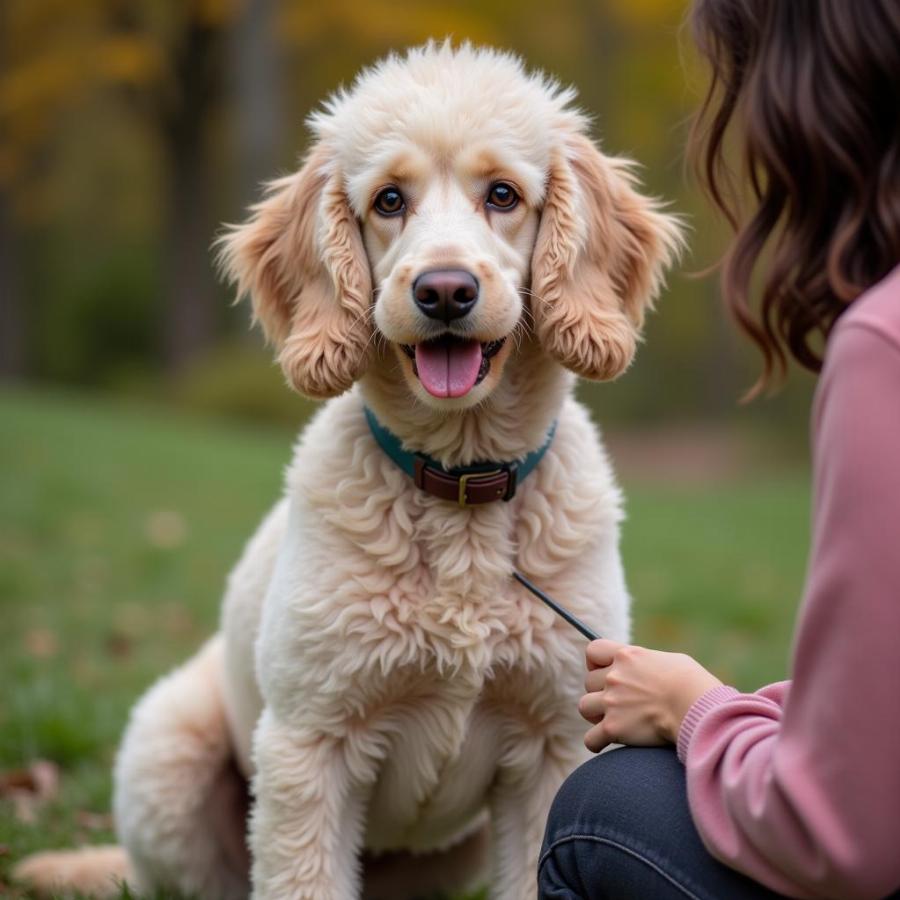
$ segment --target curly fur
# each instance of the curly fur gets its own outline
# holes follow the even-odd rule
[[[267,198],[255,207],[250,222],[232,227],[220,241],[222,266],[236,283],[239,293],[251,296],[254,314],[268,336],[279,348],[278,359],[292,388],[313,398],[326,398],[345,392],[364,372],[370,333],[367,316],[371,290],[371,281],[358,227],[348,207],[340,173],[328,171],[328,154],[318,146],[298,173],[270,183]]]
[[[585,118],[570,105],[574,96],[504,53],[428,44],[368,70],[311,118],[316,143],[299,172],[274,183],[247,223],[231,228],[221,242],[224,265],[273,342],[290,384],[313,397],[334,395],[303,432],[286,478],[285,495],[261,525],[230,578],[219,637],[140,701],[130,721],[116,770],[116,814],[138,887],[179,888],[210,898],[245,896],[321,900],[408,896],[464,886],[481,872],[485,828],[490,828],[491,896],[508,900],[534,898],[536,860],[547,809],[559,783],[584,755],[576,699],[581,689],[583,644],[578,636],[509,577],[516,567],[559,597],[604,636],[627,639],[630,607],[617,547],[622,498],[588,413],[572,398],[573,372],[593,378],[614,378],[632,358],[644,316],[677,244],[677,224],[639,194],[627,163],[605,157],[585,136]],[[487,378],[460,402],[425,395],[397,342],[420,327],[408,292],[411,277],[436,261],[472,267],[484,288],[471,322],[478,335],[508,337]],[[453,465],[481,459],[518,459],[542,443],[552,421],[558,422],[555,440],[511,502],[462,509],[419,491],[376,446],[363,415],[364,402],[406,445]],[[470,200],[498,172],[516,181],[522,207],[499,219]],[[387,177],[408,184],[411,210],[404,222],[375,220],[370,196]],[[249,830],[252,873],[240,848],[244,819],[231,758],[256,795]]]
[[[676,220],[660,211],[659,204],[636,193],[632,162],[603,156],[583,133],[567,134],[554,154],[550,168],[548,192],[535,249],[533,275],[536,331],[546,349],[563,365],[586,378],[606,380],[619,376],[632,361],[646,312],[659,292],[662,273],[680,247],[680,233]]]

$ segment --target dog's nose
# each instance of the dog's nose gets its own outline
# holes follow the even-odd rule
[[[412,287],[415,302],[425,315],[431,318],[449,322],[468,314],[477,301],[479,287],[476,278],[465,270],[455,269],[434,270],[423,273],[416,278]]]

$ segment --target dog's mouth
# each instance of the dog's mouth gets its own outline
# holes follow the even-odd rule
[[[464,396],[483,380],[489,373],[492,359],[499,351],[507,338],[486,342],[445,334],[437,338],[412,345],[401,344],[402,351],[413,361],[413,371],[430,395],[440,398],[456,398]]]

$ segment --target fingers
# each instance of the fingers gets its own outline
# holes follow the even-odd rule
[[[609,668],[598,668],[588,672],[585,678],[584,685],[586,693],[596,692],[604,690],[606,686],[607,676],[609,672]]]
[[[581,697],[578,706],[579,713],[582,717],[593,724],[597,724],[602,718],[605,712],[605,705],[603,693],[587,693]]]
[[[616,653],[623,645],[617,642],[606,639],[598,639],[589,643],[586,650],[587,667],[590,670],[609,666],[612,662]]]
[[[584,740],[585,746],[592,752],[597,753],[610,744],[614,742],[607,733],[603,721],[593,726],[586,734]]]

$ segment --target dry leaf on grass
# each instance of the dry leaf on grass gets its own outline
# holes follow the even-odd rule
[[[185,519],[180,512],[173,510],[159,510],[149,513],[144,522],[144,534],[148,542],[156,548],[165,550],[176,549],[184,543],[188,535],[188,527]]]
[[[75,821],[81,827],[89,831],[113,830],[113,818],[111,813],[98,813],[85,810],[80,810],[75,813]]]
[[[44,760],[35,760],[27,768],[8,770],[0,772],[0,798],[8,800],[12,803],[16,818],[22,823],[33,824],[36,820],[39,809],[57,796],[59,788],[59,768],[55,763]]]
[[[26,633],[24,639],[25,647],[30,656],[37,659],[47,659],[55,657],[59,650],[59,639],[55,632],[46,628],[33,628]]]
[[[6,900],[17,900],[17,898],[24,898],[25,894],[21,890],[10,885],[1,879],[0,880],[0,897],[2,897]]]
[[[133,648],[133,642],[131,637],[118,631],[111,631],[107,635],[104,641],[105,648],[108,654],[116,658],[123,659],[131,655]]]

